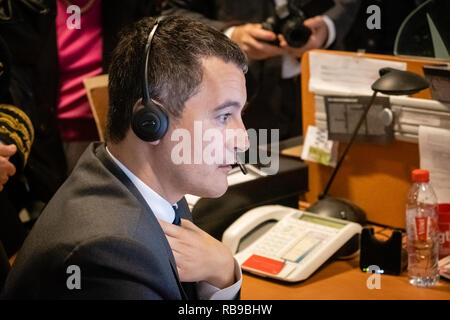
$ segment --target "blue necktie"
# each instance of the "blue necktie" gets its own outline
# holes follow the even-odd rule
[[[172,223],[176,225],[181,226],[181,221],[179,209],[177,205],[172,206],[173,210],[174,208],[175,216],[174,221]]]

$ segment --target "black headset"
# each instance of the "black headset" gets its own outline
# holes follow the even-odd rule
[[[169,125],[169,117],[164,109],[151,100],[151,92],[149,88],[148,77],[148,64],[153,38],[158,26],[161,22],[161,19],[157,19],[150,33],[149,34],[145,48],[145,59],[144,78],[142,84],[142,105],[137,108],[135,112],[133,112],[131,124],[132,125],[132,129],[136,136],[147,142],[156,141],[162,138],[167,132]]]

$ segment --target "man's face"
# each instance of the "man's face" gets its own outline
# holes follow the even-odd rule
[[[224,194],[228,187],[227,176],[232,164],[236,163],[236,152],[248,149],[249,144],[247,134],[241,118],[241,112],[246,101],[246,95],[245,78],[243,72],[234,63],[227,63],[216,57],[203,58],[203,77],[202,82],[196,94],[186,101],[184,109],[180,118],[170,118],[169,130],[161,142],[162,153],[165,161],[164,167],[165,175],[169,180],[171,187],[181,194],[192,194],[203,197],[218,197]]]

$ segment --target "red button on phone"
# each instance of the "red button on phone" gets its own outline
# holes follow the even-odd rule
[[[276,275],[277,274],[282,270],[284,266],[284,262],[265,257],[258,255],[254,254],[248,258],[243,264],[242,266],[272,274]]]

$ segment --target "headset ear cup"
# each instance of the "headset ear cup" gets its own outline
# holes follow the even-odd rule
[[[151,102],[146,105],[144,105],[140,108],[133,114],[132,123],[132,128],[137,137],[145,141],[149,142],[156,141],[162,138],[166,133],[168,129],[169,121],[167,114],[155,103]]]

